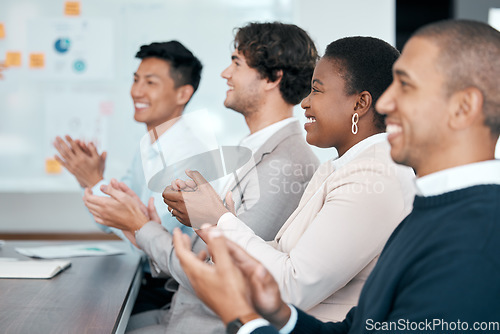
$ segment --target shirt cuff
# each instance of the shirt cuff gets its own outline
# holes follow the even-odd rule
[[[268,321],[262,318],[257,318],[245,324],[238,330],[237,334],[248,334],[252,333],[255,329],[262,327],[269,326],[270,324]]]
[[[100,189],[101,185],[105,185],[109,183],[104,179],[101,180],[91,188],[93,194],[99,196],[108,196],[108,195],[103,193]]]
[[[236,218],[236,216],[230,212],[226,212],[220,217],[217,223],[217,227],[218,226],[222,227],[223,225],[228,223],[229,222],[234,218]]]
[[[293,305],[289,304],[288,305],[291,311],[291,313],[290,317],[288,321],[279,331],[280,334],[289,334],[292,332],[296,325],[298,317],[298,313],[296,309]]]

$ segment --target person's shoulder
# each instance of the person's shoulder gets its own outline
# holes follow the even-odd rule
[[[262,146],[262,148],[267,149],[274,149],[276,146],[286,144],[291,141],[297,141],[296,135],[301,134],[300,127],[297,121],[292,121],[280,128],[271,135]],[[303,141],[305,142],[305,138]]]
[[[365,149],[343,167],[348,170],[361,171],[365,173],[369,171],[381,175],[394,175],[392,176],[401,175],[413,179],[415,175],[414,171],[409,167],[395,163],[391,157],[390,152],[390,144],[386,141],[382,141],[371,146]]]
[[[275,169],[278,167],[286,174],[290,174],[289,176],[293,176],[288,171],[292,170],[296,172],[294,175],[309,176],[306,178],[310,179],[320,164],[319,159],[309,147],[300,147],[289,141],[284,141],[275,146],[273,150],[263,155],[261,163],[263,167],[268,165]],[[296,173],[300,170],[299,174]]]
[[[308,162],[313,162],[319,167],[319,160],[312,150],[310,145],[306,141],[303,135],[300,131],[290,131],[286,135],[277,133],[266,142],[274,146],[272,150],[273,153],[278,156],[282,156],[294,161],[300,160]],[[294,123],[287,125],[288,126],[297,125]]]
[[[375,163],[390,165],[395,164],[390,155],[390,144],[386,141],[381,141],[370,146],[359,152],[357,156],[353,159],[349,165],[357,164],[361,164],[369,162],[377,162]]]
[[[475,186],[458,190],[440,195],[428,197],[417,197],[414,210],[420,215],[426,214],[426,224],[420,227],[429,229],[427,237],[429,242],[433,245],[451,253],[460,254],[465,253],[474,254],[478,257],[489,258],[500,268],[500,259],[497,255],[500,251],[500,206],[500,186],[489,185]]]
[[[275,164],[280,162],[284,164],[296,164],[305,165],[316,170],[319,165],[319,160],[312,150],[309,144],[307,144],[298,124],[298,122],[291,122],[271,136],[261,147],[256,154],[263,154],[263,162],[267,160],[267,162],[274,161]]]
[[[272,151],[275,157],[280,157],[287,160],[309,164],[310,163],[314,164],[317,168],[320,164],[319,160],[315,153],[312,150],[309,144],[305,140],[301,134],[299,135],[289,136],[277,144]]]

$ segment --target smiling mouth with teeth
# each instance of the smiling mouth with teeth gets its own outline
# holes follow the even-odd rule
[[[143,103],[137,103],[139,102],[135,103],[135,107],[140,109],[149,107],[149,104]]]
[[[313,117],[307,117],[306,123],[311,124],[311,123],[315,123],[316,121],[317,120]]]
[[[389,123],[386,127],[386,130],[387,134],[394,134],[401,133],[402,131],[402,127],[398,125],[390,124]]]

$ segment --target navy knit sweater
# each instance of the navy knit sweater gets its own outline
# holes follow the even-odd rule
[[[397,228],[388,241],[376,266],[365,284],[357,307],[353,308],[342,323],[323,323],[299,311],[299,318],[293,333],[374,333],[378,331],[386,333],[450,333],[463,332],[478,333],[488,331],[500,333],[500,185],[480,185],[435,196],[415,198],[413,211]],[[270,328],[263,329],[254,333],[267,333]]]

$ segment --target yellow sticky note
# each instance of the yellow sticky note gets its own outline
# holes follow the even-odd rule
[[[61,173],[62,170],[61,165],[58,161],[52,158],[48,158],[45,162],[45,169],[47,174],[57,174]]]
[[[37,69],[45,67],[44,66],[44,54],[42,53],[31,53],[29,59],[30,57],[30,68],[37,68]]]
[[[64,14],[70,16],[79,16],[80,14],[80,2],[76,1],[66,1],[65,4],[64,10]]]
[[[6,38],[5,37],[5,33],[4,24],[2,23],[0,23],[0,39]]]
[[[20,67],[21,65],[21,52],[7,52],[6,55],[5,66],[8,67]]]

